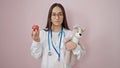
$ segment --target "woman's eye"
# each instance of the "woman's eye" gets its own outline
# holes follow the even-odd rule
[[[52,16],[56,16],[57,15],[53,13]]]
[[[63,16],[62,12],[61,14],[60,12],[59,16]]]

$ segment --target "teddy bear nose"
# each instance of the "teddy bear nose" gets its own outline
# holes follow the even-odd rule
[[[81,36],[82,36],[82,34],[78,34]]]

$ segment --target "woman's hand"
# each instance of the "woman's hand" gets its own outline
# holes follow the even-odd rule
[[[33,30],[31,34],[33,40],[37,42],[40,42],[39,31],[40,30]]]
[[[76,48],[77,46],[74,42],[70,41],[68,42],[66,42],[65,45],[67,50],[70,51]]]

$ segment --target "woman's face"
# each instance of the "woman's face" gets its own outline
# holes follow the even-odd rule
[[[57,6],[53,8],[51,17],[52,25],[55,26],[61,26],[61,25],[63,21],[63,13],[60,7]]]

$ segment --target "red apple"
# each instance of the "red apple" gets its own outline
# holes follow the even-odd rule
[[[39,30],[39,26],[37,25],[33,25],[32,27],[33,31],[37,30],[38,31]]]

